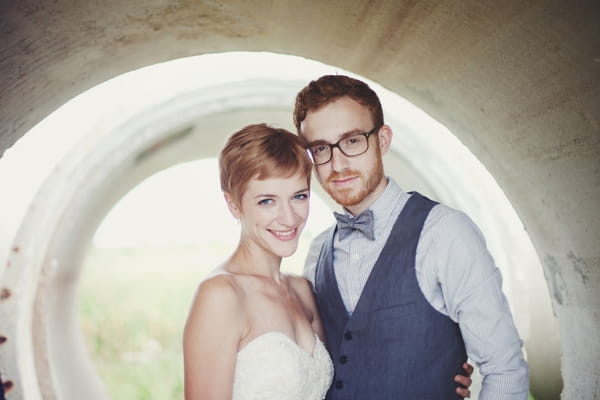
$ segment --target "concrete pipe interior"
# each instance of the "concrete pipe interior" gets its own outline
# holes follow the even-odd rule
[[[402,3],[330,3],[254,2],[211,3],[140,2],[73,3],[61,1],[1,5],[0,24],[2,31],[0,152],[8,148],[38,122],[69,99],[100,82],[138,67],[191,55],[234,50],[264,50],[300,55],[337,65],[379,83],[408,99],[449,128],[495,178],[515,218],[519,218],[537,253],[526,266],[504,270],[511,301],[531,366],[532,390],[537,398],[556,398],[563,378],[563,398],[585,399],[600,396],[598,373],[599,244],[600,126],[597,120],[600,29],[596,24],[599,8],[595,2],[580,2],[577,7],[560,4],[488,4],[472,1],[441,5]],[[103,216],[119,197],[143,178],[176,162],[215,155],[218,141],[201,149],[183,144],[203,135],[191,134],[147,158],[139,158],[149,147],[185,131],[188,127],[219,126],[221,136],[261,115],[261,119],[289,126],[289,100],[301,83],[266,82],[217,86],[207,93],[190,93],[151,110],[132,110],[127,121],[108,121],[99,135],[79,142],[74,135],[64,158],[56,155],[51,173],[22,180],[38,188],[34,201],[4,210],[0,254],[0,375],[9,398],[91,398],[90,392],[104,399],[103,389],[85,355],[71,307],[81,252]],[[480,204],[482,221],[492,215],[486,211],[492,200],[462,180],[460,170],[451,175],[470,193],[464,197],[440,184],[435,170],[423,173],[399,146],[387,161],[389,170],[408,171],[402,178],[426,186],[428,191],[468,212],[468,204]],[[560,346],[552,344],[552,310],[558,318]],[[3,185],[3,198],[9,198],[21,189]],[[490,233],[491,242],[507,233],[501,229]],[[17,170],[5,174],[12,184]],[[556,377],[559,357],[561,362],[560,377]],[[490,226],[502,225],[491,217]]]
[[[17,253],[10,256],[11,267],[6,274],[7,287],[15,292],[20,280],[30,283],[14,307],[34,306],[31,310],[6,308],[7,321],[14,314],[33,322],[33,329],[16,330],[8,337],[33,338],[33,362],[20,355],[7,361],[20,368],[29,363],[35,367],[36,375],[29,381],[23,380],[15,391],[31,397],[32,389],[39,385],[42,397],[52,392],[59,398],[80,398],[95,392],[100,399],[106,396],[89,363],[80,336],[75,295],[84,250],[100,221],[116,201],[147,176],[166,167],[189,160],[215,157],[226,136],[240,127],[256,121],[268,121],[292,130],[290,115],[294,95],[308,78],[294,80],[263,65],[273,64],[294,66],[303,73],[312,66],[315,76],[337,70],[299,59],[266,54],[223,54],[189,60],[181,60],[168,72],[166,81],[173,85],[177,76],[182,88],[171,87],[166,93],[161,93],[158,73],[152,74],[151,68],[138,72],[136,77],[116,79],[109,88],[94,89],[86,94],[89,100],[66,105],[52,117],[59,121],[44,129],[41,123],[24,144],[15,145],[18,154],[7,153],[5,171],[12,171],[19,157],[28,163],[28,156],[41,146],[48,152],[67,153],[57,161],[39,162],[40,176],[50,170],[21,222],[13,248],[28,249],[28,254]],[[383,88],[377,88],[386,109],[387,121],[396,133],[392,152],[386,159],[386,170],[400,182],[465,211],[475,219],[486,233],[488,244],[505,276],[505,288],[516,316],[521,334],[532,349],[530,359],[539,366],[532,380],[560,382],[558,329],[553,315],[539,260],[516,214],[500,189],[482,165],[443,127]],[[186,70],[207,75],[217,69],[226,76],[236,76],[235,80],[217,85],[199,82],[192,91],[193,77],[181,79]],[[66,144],[53,151],[51,144],[35,138],[49,129],[64,132],[79,132]],[[239,80],[244,72],[230,67],[230,75],[221,72],[229,59],[233,65],[242,63],[247,71],[254,64],[263,76]],[[545,344],[552,343],[553,353],[538,351],[534,345],[536,336],[545,335]],[[26,376],[21,370],[8,368],[6,376]],[[88,131],[70,122],[70,118],[83,119]],[[104,103],[92,100],[96,91],[103,91]],[[134,102],[138,110],[116,112]],[[30,351],[26,341],[15,347],[25,353]],[[146,98],[149,92],[155,92],[153,101]],[[223,78],[209,76],[211,83]],[[535,331],[541,325],[550,331]],[[537,392],[549,389],[545,383]],[[17,178],[8,172],[5,179]]]

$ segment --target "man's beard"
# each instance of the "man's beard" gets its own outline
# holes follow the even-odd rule
[[[366,197],[374,191],[383,177],[383,164],[380,158],[378,158],[374,169],[370,171],[369,175],[367,176],[365,185],[356,190],[355,188],[341,189],[341,190],[333,188],[330,184],[333,180],[338,180],[350,176],[358,176],[361,181],[365,181],[364,175],[359,170],[348,170],[341,173],[332,172],[326,181],[325,189],[336,202],[342,206],[349,207],[356,205],[363,201]]]

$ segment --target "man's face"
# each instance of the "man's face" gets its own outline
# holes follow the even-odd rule
[[[368,207],[379,195],[385,189],[386,181],[383,171],[382,154],[386,152],[390,145],[391,133],[390,128],[384,125],[378,132],[368,138],[369,149],[364,153],[353,157],[344,156],[337,147],[333,149],[331,161],[315,167],[317,179],[323,187],[337,203],[345,207],[356,215]],[[362,133],[370,131],[374,128],[368,108],[348,97],[343,97],[314,111],[310,111],[301,125],[301,134],[309,144],[316,143],[333,144],[349,133]]]

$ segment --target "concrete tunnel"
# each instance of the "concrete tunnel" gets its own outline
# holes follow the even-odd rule
[[[377,83],[408,100],[448,128],[493,177],[520,225],[532,255],[523,260],[507,258],[508,270],[503,272],[531,369],[531,390],[536,399],[554,398],[577,399],[599,398],[600,258],[599,254],[600,154],[600,24],[600,2],[522,2],[339,2],[194,2],[158,1],[72,3],[63,0],[1,4],[0,8],[1,56],[0,152],[8,162],[11,150],[27,139],[34,126],[71,99],[94,86],[131,70],[185,57],[234,51],[269,52],[299,56],[333,65]],[[73,132],[64,152],[53,159],[43,178],[28,178],[27,171],[8,171],[36,189],[33,196],[14,209],[3,209],[0,231],[0,378],[7,399],[69,398],[103,398],[102,385],[86,357],[72,310],[82,251],[101,219],[121,196],[144,178],[177,162],[215,156],[224,136],[245,123],[268,121],[290,127],[290,100],[303,82],[268,79],[240,82],[233,81],[166,100],[151,110],[131,110],[127,119],[105,122],[100,136],[78,142],[85,132]],[[454,187],[448,188],[439,172],[453,164],[453,154],[432,153],[440,163],[437,172],[415,167],[414,155],[398,146],[386,161],[386,167],[401,182],[409,181],[444,200],[480,211],[482,219],[489,219],[506,253],[515,232],[493,217],[498,205],[492,196],[453,170]],[[20,189],[2,184],[1,198],[7,199]]]

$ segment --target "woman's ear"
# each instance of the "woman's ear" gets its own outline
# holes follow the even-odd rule
[[[227,206],[229,210],[234,217],[234,218],[239,219],[241,215],[241,212],[239,207],[231,194],[227,192],[223,192]]]

